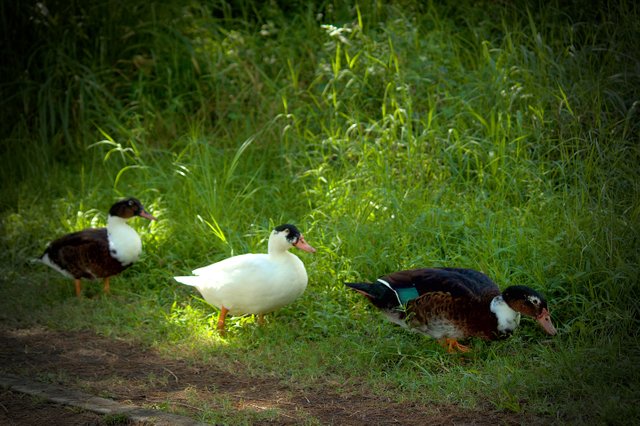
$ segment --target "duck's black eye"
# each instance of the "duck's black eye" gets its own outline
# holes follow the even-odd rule
[[[129,205],[127,206],[131,206],[130,207],[134,205],[133,201],[131,200],[129,200],[127,204]]]

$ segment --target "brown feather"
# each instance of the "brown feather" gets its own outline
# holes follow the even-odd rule
[[[445,292],[432,292],[423,295],[407,304],[407,314],[411,326],[429,325],[430,321],[447,320],[466,337],[479,337],[487,339],[494,339],[499,336],[495,331],[497,327],[497,320],[494,314],[489,309],[490,302],[492,297],[457,297]]]
[[[497,319],[490,309],[491,300],[500,294],[499,287],[488,277],[484,274],[475,270],[458,268],[425,268],[395,272],[383,278],[395,286],[414,286],[421,296],[408,302],[406,308],[407,321],[411,327],[429,327],[430,323],[446,321],[466,337],[474,336],[489,339],[496,338]]]

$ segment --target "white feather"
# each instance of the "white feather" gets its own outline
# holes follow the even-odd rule
[[[465,337],[464,333],[457,328],[454,323],[444,318],[434,319],[430,319],[427,324],[421,325],[415,328],[421,332],[427,334],[436,339],[439,339],[445,337],[452,338],[456,339]]]
[[[43,263],[57,271],[66,277],[69,278],[73,279],[74,277],[68,272],[60,267],[50,259],[48,253],[45,253],[41,258],[37,259],[36,260]]]
[[[126,219],[116,216],[108,216],[107,227],[109,247],[111,253],[118,261],[124,265],[128,265],[137,261],[142,251],[142,243],[140,238],[134,229],[127,224]]]
[[[492,301],[490,305],[490,310],[495,314],[498,321],[498,329],[501,333],[510,332],[516,329],[519,324],[521,315],[517,312],[509,307],[507,303],[503,300],[502,296],[496,296]]]

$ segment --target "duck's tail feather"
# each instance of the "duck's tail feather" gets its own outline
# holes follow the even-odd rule
[[[196,276],[175,276],[177,277],[172,277],[178,282],[186,285],[193,286],[198,286],[201,284],[200,279],[200,277]]]
[[[372,283],[365,282],[357,283],[353,283],[345,282],[344,284],[354,290],[370,298],[375,297],[371,292],[372,288]]]
[[[40,256],[31,258],[29,259],[29,263],[43,263],[49,265],[51,262],[49,258],[48,247]]]
[[[345,283],[345,285],[367,297],[373,305],[383,310],[394,309],[400,306],[400,300],[396,292],[389,286],[384,284],[379,281],[372,283]]]

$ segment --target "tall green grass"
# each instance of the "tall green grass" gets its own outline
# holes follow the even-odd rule
[[[559,422],[624,423],[638,415],[638,284],[639,162],[638,117],[638,8],[631,2],[521,4],[521,8],[497,2],[465,2],[447,5],[411,1],[388,5],[378,2],[304,4],[241,2],[184,5],[180,3],[109,2],[49,2],[46,10],[26,4],[2,12],[7,37],[20,31],[29,36],[6,48],[2,90],[2,257],[1,318],[8,324],[94,329],[103,334],[135,337],[175,357],[181,354],[223,366],[226,359],[242,362],[254,375],[273,375],[296,386],[299,381],[319,385],[328,378],[348,386],[364,386],[399,400],[450,403],[542,415]],[[510,341],[488,344],[476,341],[468,362],[444,354],[434,342],[387,325],[362,299],[344,290],[343,280],[370,279],[397,269],[440,265],[472,267],[485,271],[502,287],[520,282],[545,292],[560,335],[546,340],[530,321]],[[226,341],[211,332],[215,311],[170,277],[234,254],[265,250],[267,230],[281,222],[296,222],[319,252],[314,256],[302,254],[311,283],[301,300],[273,314],[266,328],[255,327],[251,318],[233,319]],[[75,300],[65,279],[26,262],[60,233],[104,223],[105,212],[115,197],[135,194],[160,219],[156,224],[138,223],[146,251],[142,260],[114,281],[115,299]]]

